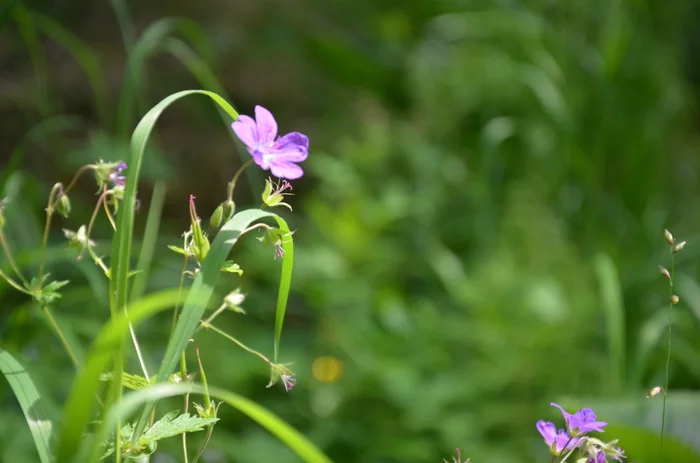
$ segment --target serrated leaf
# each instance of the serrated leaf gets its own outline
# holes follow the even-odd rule
[[[165,415],[151,426],[144,434],[140,440],[142,444],[153,442],[170,437],[192,432],[202,431],[206,427],[215,423],[220,419],[216,418],[204,418],[186,413],[178,415],[179,411],[171,411]]]
[[[239,275],[239,276],[243,274],[243,271],[238,264],[237,264],[232,261],[225,261],[221,267],[221,271],[229,273],[235,273]]]

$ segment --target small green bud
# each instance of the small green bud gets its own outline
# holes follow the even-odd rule
[[[653,388],[652,388],[648,394],[647,397],[649,399],[653,398],[663,391],[663,389],[661,386],[657,386]]]
[[[668,270],[665,268],[661,266],[659,268],[661,275],[665,276],[667,279],[671,279],[671,276]]]
[[[676,295],[672,295],[671,298],[671,303],[675,305],[679,303],[679,297]]]
[[[213,229],[214,228],[218,227],[221,223],[223,218],[224,213],[223,206],[219,205],[215,210],[211,216],[210,219],[210,225]]]
[[[673,235],[668,230],[664,230],[664,236],[666,240],[669,245],[673,245],[675,241]]]
[[[223,204],[223,214],[226,220],[230,219],[233,215],[235,211],[235,204],[232,200],[228,200],[221,204]]]
[[[228,294],[224,299],[224,303],[228,309],[240,313],[245,314],[245,311],[241,307],[245,299],[246,295],[240,292],[240,289],[236,289]]]
[[[56,203],[56,210],[63,216],[67,218],[70,214],[71,210],[71,204],[69,198],[66,194],[61,194],[58,199]]]
[[[674,246],[673,251],[673,253],[677,253],[681,251],[685,247],[686,243],[686,241],[684,241]]]

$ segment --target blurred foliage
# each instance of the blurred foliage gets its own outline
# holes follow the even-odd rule
[[[8,207],[10,238],[28,266],[42,230],[43,198],[53,182],[67,179],[80,163],[120,157],[123,139],[116,122],[119,92],[128,83],[127,62],[134,38],[161,17],[186,16],[201,26],[204,38],[186,27],[175,33],[212,71],[244,114],[260,103],[278,113],[281,129],[308,132],[313,144],[305,178],[295,184],[296,272],[282,347],[282,361],[292,361],[300,383],[290,395],[265,388],[265,365],[211,336],[201,342],[204,361],[220,366],[207,378],[261,402],[306,433],[337,462],[437,462],[458,447],[474,461],[544,461],[546,451],[534,427],[535,419],[559,419],[547,403],[560,397],[597,397],[579,405],[631,402],[664,381],[667,287],[656,266],[669,264],[662,232],[665,226],[690,244],[677,260],[681,303],[676,311],[670,385],[696,406],[700,384],[700,339],[698,217],[697,61],[699,5],[696,1],[550,0],[261,1],[211,2],[132,5],[133,24],[118,22],[108,5],[77,1],[49,6],[27,2],[31,15],[9,19],[5,9],[0,36],[2,134],[12,158],[3,156],[3,194],[14,198]],[[225,184],[240,163],[228,134],[207,102],[180,104],[159,126],[160,145],[145,167],[144,203],[148,204],[150,179],[169,179],[160,247],[149,284],[151,289],[175,284],[180,264],[164,247],[176,243],[187,222],[186,197],[192,191],[203,211],[223,200]],[[0,331],[4,348],[19,352],[54,405],[61,402],[70,381],[70,366],[32,306],[1,286]],[[247,240],[241,261],[248,316],[228,319],[227,327],[252,347],[270,351],[278,263],[253,240]],[[62,279],[88,280],[90,286],[70,285],[61,306],[61,320],[86,347],[107,313],[103,280],[89,262],[72,263],[56,227],[55,274]],[[208,461],[291,462],[296,458],[262,430],[228,411],[215,432]],[[165,56],[159,44],[134,81],[135,115],[174,90],[206,86],[184,59]],[[56,44],[56,34],[37,32],[39,14],[64,26],[99,55],[108,102],[99,102],[100,86],[84,78],[70,51]],[[657,460],[646,448],[659,420],[635,418],[628,409],[600,405],[601,419],[636,426],[620,443],[639,462]],[[0,461],[12,461],[9,449],[32,444],[15,401],[3,385]],[[153,322],[142,328],[153,365],[159,361],[168,324]],[[670,430],[680,444],[700,453],[700,442],[682,431],[700,426],[696,413]],[[92,192],[87,185],[72,207],[88,218]]]

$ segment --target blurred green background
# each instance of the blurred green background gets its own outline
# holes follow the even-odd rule
[[[67,0],[52,2],[6,0],[0,7],[0,187],[10,200],[6,229],[21,265],[31,270],[42,231],[46,195],[55,181],[67,183],[79,166],[97,159],[125,160],[129,133],[146,110],[173,91],[202,87],[225,94],[244,115],[259,103],[276,114],[282,133],[299,130],[312,139],[304,177],[294,183],[293,213],[282,212],[296,231],[295,273],[280,359],[291,362],[299,383],[291,393],[265,387],[269,372],[262,362],[207,332],[198,339],[210,382],[249,396],[288,420],[339,463],[441,462],[458,447],[475,462],[541,462],[549,459],[534,424],[537,419],[562,421],[550,400],[569,407],[592,406],[634,462],[657,461],[661,398],[646,400],[647,391],[665,380],[668,285],[657,268],[670,262],[663,229],[690,243],[676,259],[679,305],[675,311],[667,440],[665,462],[700,462],[700,256],[698,96],[700,81],[700,3],[693,0],[373,0],[220,0],[149,2]],[[225,198],[226,183],[241,164],[240,147],[209,101],[192,98],[166,111],[145,166],[139,220],[143,224],[156,181],[167,185],[159,245],[148,289],[176,286],[182,260],[166,250],[188,226],[187,195],[196,194],[198,211],[205,217]],[[95,184],[86,178],[73,195],[72,219],[55,221],[52,234],[51,273],[72,280],[55,312],[76,342],[85,350],[108,314],[106,281],[88,260],[76,263],[59,230],[88,222],[94,203]],[[36,307],[4,284],[0,286],[0,344],[23,360],[41,389],[59,411],[74,371]],[[270,353],[279,262],[272,259],[272,251],[249,237],[233,256],[245,273],[224,283],[219,295],[239,285],[247,292],[246,317],[229,313],[222,325],[254,348]],[[204,462],[297,462],[289,450],[240,414],[224,409]],[[0,462],[15,462],[18,448],[35,462],[30,434],[10,389],[0,384]],[[168,314],[138,329],[152,369],[161,359],[169,326]],[[258,206],[264,174],[253,170],[236,192],[238,208]],[[106,254],[109,225],[102,219],[93,234]],[[176,443],[162,455],[153,463],[178,461]]]

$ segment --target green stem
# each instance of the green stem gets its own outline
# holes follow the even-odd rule
[[[235,174],[232,180],[228,185],[228,190],[227,194],[228,200],[232,201],[233,193],[237,180],[245,169],[254,163],[254,159],[250,159],[241,165],[241,166]]]
[[[675,269],[675,254],[673,250],[673,245],[671,245],[671,260],[669,284],[669,298],[668,321],[668,345],[665,372],[665,380],[662,413],[661,433],[660,440],[660,462],[663,462],[663,450],[667,397],[669,390],[669,374],[671,358],[672,328],[673,293],[674,289]]]
[[[246,346],[246,345],[239,341],[237,339],[225,332],[208,323],[202,322],[201,325],[204,329],[209,329],[224,337],[229,340],[233,342],[246,351],[255,355],[259,357],[264,361],[270,366],[273,366],[273,363],[265,356],[259,352]]]
[[[183,463],[188,463],[188,458],[187,437],[187,433],[183,431],[182,436],[183,458]],[[189,398],[190,394],[188,392],[185,396],[184,403],[184,413],[188,413],[189,405]]]
[[[21,292],[30,296],[32,296],[32,293],[13,280],[5,273],[0,269],[0,277],[1,277],[7,281],[11,286]]]
[[[27,285],[27,281],[20,270],[15,261],[12,254],[6,239],[4,233],[0,227],[0,244],[5,254],[12,269],[26,287]]]
[[[80,370],[80,364],[73,350],[70,346],[64,334],[60,328],[47,305],[42,305],[42,311],[43,311],[60,340],[64,348],[74,364],[75,368]]]
[[[45,260],[46,250],[52,217],[53,215],[54,199],[60,187],[60,184],[56,184],[50,191],[49,198],[46,210],[46,218],[40,254],[40,259],[38,275],[38,283],[41,287],[43,283],[43,273]]]
[[[210,440],[213,433],[214,425],[209,425],[211,426],[208,426],[207,434],[204,441],[198,451],[192,462],[192,463],[196,463],[199,459],[203,453]]]

